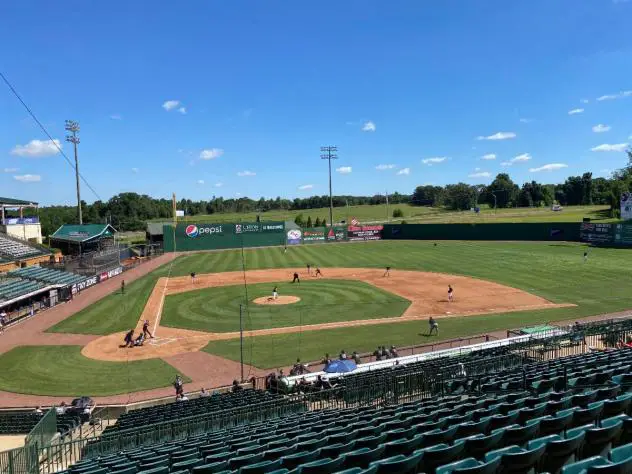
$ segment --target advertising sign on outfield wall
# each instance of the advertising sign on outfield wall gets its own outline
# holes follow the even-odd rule
[[[95,275],[95,276],[89,278],[81,282],[72,285],[72,293],[74,294],[78,292],[82,291],[98,283],[99,281],[99,277]]]
[[[122,273],[123,271],[123,267],[118,267],[116,268],[108,271],[102,272],[99,276],[99,282],[101,282],[105,281]]]
[[[290,245],[297,245],[301,243],[301,241],[302,233],[300,229],[292,229],[287,232],[287,244]]]
[[[347,232],[348,240],[351,241],[382,240],[383,225],[375,225],[373,226],[349,226]]]
[[[330,227],[327,232],[327,241],[343,241],[347,240],[347,229],[344,227],[338,227]]]
[[[304,243],[325,242],[325,228],[313,228],[311,229],[304,229],[303,234],[303,239]]]

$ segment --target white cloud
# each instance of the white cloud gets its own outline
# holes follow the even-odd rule
[[[597,125],[592,127],[592,131],[596,133],[601,133],[609,131],[611,128],[612,127],[603,124],[599,124]]]
[[[621,152],[625,151],[628,146],[628,143],[622,143],[620,144],[604,144],[591,148],[591,151],[596,152]]]
[[[16,180],[24,183],[39,182],[41,181],[41,176],[39,175],[26,174],[22,175],[16,175],[12,177]]]
[[[523,162],[528,161],[532,159],[531,155],[528,153],[525,153],[518,155],[510,160],[513,163],[519,162]]]
[[[512,165],[512,163],[510,162],[501,162],[500,165],[504,167],[507,167]]]
[[[19,171],[19,169],[17,168],[4,168],[3,171],[5,173],[13,173]]]
[[[61,143],[58,139],[50,140],[39,140],[35,139],[30,141],[27,145],[17,145],[11,150],[11,154],[14,155],[24,157],[41,157],[54,155],[58,154],[61,147]]]
[[[257,173],[247,170],[243,171],[241,171],[236,174],[240,177],[246,177],[255,176],[256,174]]]
[[[529,171],[532,172],[551,171],[558,170],[563,168],[567,168],[568,166],[567,164],[559,163],[554,163],[550,164],[547,164],[540,167],[534,168],[530,168]]]
[[[300,190],[309,190],[313,189],[313,185],[311,184],[305,184],[307,185],[302,185],[297,188]]]
[[[494,160],[498,157],[497,156],[496,154],[490,153],[491,154],[486,154],[481,157],[482,160]]]
[[[528,118],[521,118],[518,120],[522,123],[529,124],[527,123],[531,123],[535,120]]]
[[[584,109],[582,108],[576,108],[569,111],[568,110],[568,115],[571,115],[580,114],[584,112]]]
[[[218,188],[223,186],[223,183],[222,182],[218,182],[213,185]]]
[[[204,185],[205,183],[205,181],[201,179],[199,179],[198,181],[197,179],[197,184]]]
[[[380,164],[375,167],[376,170],[388,170],[393,169],[397,166],[393,164]]]
[[[139,169],[135,167],[131,168],[131,171],[134,173],[138,173],[139,171]]]
[[[200,152],[199,157],[200,159],[205,160],[210,160],[221,157],[224,153],[224,149],[215,148],[211,148],[213,149],[204,149]]]
[[[468,175],[469,178],[488,178],[492,175],[491,174],[490,172],[483,171],[485,172],[476,172]]]
[[[489,136],[481,136],[477,137],[477,140],[491,140],[493,141],[510,139],[516,138],[517,134],[513,132],[498,132],[494,134]]]
[[[421,160],[423,164],[425,164],[429,165],[441,163],[447,160],[449,158],[445,157],[434,157],[430,158],[424,159]]]
[[[376,131],[376,126],[374,122],[370,121],[366,121],[363,125],[362,127],[362,131],[367,132],[372,132]]]
[[[183,115],[184,115],[188,112],[187,111],[186,107],[180,107],[179,109],[178,107],[178,112]]]
[[[341,174],[350,174],[352,171],[352,167],[348,166],[343,166],[345,167],[340,167],[336,169],[337,172]]]
[[[162,106],[166,111],[170,111],[177,108],[182,104],[179,100],[168,100],[163,103]]]
[[[587,104],[589,103],[589,100],[587,99],[581,99],[580,101],[582,102],[580,103]]]
[[[241,193],[239,192],[235,192],[235,196],[238,197],[242,196],[241,195]]]
[[[404,168],[400,170],[395,174],[400,175],[410,175],[410,168]]]
[[[614,100],[632,96],[632,90],[627,90],[629,91],[622,91],[616,94],[611,94],[603,95],[599,97],[595,100],[600,101]]]
[[[109,116],[110,119],[115,120],[122,120],[122,116],[118,114],[113,114]]]

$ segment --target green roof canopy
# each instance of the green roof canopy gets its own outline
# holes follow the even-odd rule
[[[20,200],[16,199],[1,197],[0,198],[0,205],[11,206],[9,205],[20,206],[37,206],[38,204],[37,202]]]
[[[67,242],[81,243],[89,241],[99,237],[107,237],[112,235],[118,231],[108,224],[94,224],[74,225],[68,224],[66,225],[62,225],[51,237],[51,239]]]

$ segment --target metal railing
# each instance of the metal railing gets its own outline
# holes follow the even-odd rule
[[[28,434],[25,439],[25,446],[27,447],[31,446],[42,447],[49,445],[54,437],[57,433],[57,416],[55,408],[51,408],[45,413],[33,429]]]

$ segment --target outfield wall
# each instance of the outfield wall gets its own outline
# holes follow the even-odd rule
[[[164,250],[168,252],[175,251],[192,251],[239,248],[248,247],[281,246],[286,244],[285,222],[258,222],[260,223],[216,224],[177,224],[174,236],[174,227],[166,224],[163,229],[163,240]]]
[[[385,225],[382,235],[382,239],[423,240],[470,240],[547,241],[580,241],[580,223],[574,223],[496,223],[474,224],[409,224]]]

